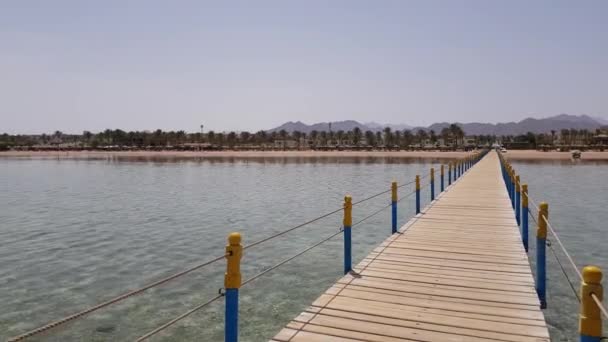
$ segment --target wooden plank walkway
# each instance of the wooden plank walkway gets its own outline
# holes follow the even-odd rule
[[[418,215],[380,245],[355,268],[353,273],[343,277],[274,337],[273,341],[289,342],[310,341],[538,341],[549,341],[549,334],[534,286],[534,282],[508,195],[501,177],[499,162],[495,152],[491,152],[478,163]]]

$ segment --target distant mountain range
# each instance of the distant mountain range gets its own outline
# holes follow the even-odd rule
[[[608,120],[586,115],[574,115],[563,114],[540,119],[528,118],[518,122],[496,123],[498,124],[472,122],[474,123],[457,123],[464,131],[468,135],[513,135],[526,134],[527,132],[540,133],[549,133],[553,130],[559,133],[563,129],[586,129],[592,131],[603,126],[608,126]],[[447,122],[435,123],[427,127],[415,127],[404,124],[380,124],[372,122],[364,124],[353,120],[331,122],[331,131],[337,131],[341,130],[346,131],[353,130],[356,126],[364,132],[368,130],[373,131],[379,131],[389,126],[392,130],[401,130],[408,129],[414,131],[421,129],[428,131],[433,130],[439,134],[444,127],[448,127],[451,123]],[[319,131],[329,131],[330,122],[325,122],[308,125],[299,121],[295,122],[290,121],[278,127],[268,130],[270,132],[284,130],[288,132],[298,131],[308,133],[314,130]]]

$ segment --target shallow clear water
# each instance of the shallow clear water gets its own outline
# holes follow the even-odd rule
[[[521,183],[528,183],[530,196],[535,202],[546,201],[549,205],[549,216],[554,229],[580,269],[586,265],[592,264],[602,267],[604,273],[608,272],[608,212],[608,163],[547,162],[539,163],[529,163],[515,162],[514,167],[521,175]],[[578,318],[579,304],[551,249],[547,247],[547,296],[548,308],[544,313],[550,328],[552,341],[578,341]],[[578,291],[580,281],[555,239],[549,234],[548,238],[576,291]],[[536,238],[535,224],[530,220],[530,258],[535,268]],[[608,320],[604,320],[604,336],[608,331]],[[531,209],[535,217],[537,216],[536,209]]]
[[[432,162],[420,160],[408,164],[388,159],[277,160],[269,159],[216,161],[156,160],[30,160],[0,159],[0,318],[0,341],[20,333],[216,256],[222,255],[227,233],[240,230],[246,244],[341,207],[343,195],[350,192],[355,200],[387,189],[391,180],[411,181],[416,173],[427,174]],[[608,168],[596,165],[516,164],[518,170],[529,184],[532,198],[549,201],[552,220],[579,264],[594,263],[607,266],[608,255],[603,246],[608,237],[605,232],[608,213],[605,209]],[[342,237],[338,237],[247,285],[241,291],[241,341],[266,341],[342,275]],[[70,340],[104,341],[133,340],[215,295],[223,285],[224,261],[215,264],[42,335],[37,340],[63,341]],[[340,229],[341,215],[337,214],[246,251],[243,260],[243,278],[247,279]],[[575,341],[577,305],[559,269],[549,253],[549,307],[547,315],[555,341]],[[189,316],[152,340],[223,340],[223,305],[221,300]],[[388,209],[353,230],[354,262],[359,260],[390,234],[390,213]],[[354,222],[389,203],[387,194],[354,207]],[[399,204],[399,225],[413,215],[413,197]],[[423,191],[423,203],[428,202],[428,191]],[[400,189],[401,195],[413,188],[408,186]]]
[[[227,233],[241,231],[247,244],[341,207],[344,194],[352,194],[354,201],[389,188],[391,179],[410,182],[418,172],[428,173],[430,162],[396,163],[390,160],[346,162],[327,160],[300,163],[271,160],[216,162],[169,162],[97,160],[0,160],[0,270],[0,340],[15,335],[190,266],[223,254]],[[243,341],[267,340],[342,275],[342,237],[338,237],[241,289],[241,336]],[[222,286],[225,262],[221,261],[184,277],[42,335],[39,340],[132,340],[215,295]],[[246,251],[243,260],[243,279],[248,278],[338,230],[342,216],[338,214]],[[223,339],[223,304],[219,301],[185,319],[158,336],[155,340],[200,340],[219,341]],[[390,213],[388,209],[353,229],[354,258],[357,262],[390,233]],[[390,202],[390,193],[354,207],[354,222]],[[400,202],[399,223],[404,223],[413,213],[413,200]],[[401,189],[402,194],[412,189],[411,185]]]

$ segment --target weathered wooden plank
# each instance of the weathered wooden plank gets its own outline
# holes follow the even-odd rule
[[[490,153],[472,169],[440,195],[424,210],[376,248],[354,268],[352,273],[344,276],[316,300],[312,305],[277,334],[272,341],[280,342],[307,341],[495,341],[528,342],[549,341],[549,335],[534,287],[534,281],[509,199],[503,184],[497,157],[494,153]]]

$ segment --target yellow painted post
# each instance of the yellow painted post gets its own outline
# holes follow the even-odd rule
[[[547,232],[548,208],[548,204],[545,202],[541,202],[539,206],[539,210],[537,218],[538,222],[536,247],[537,253],[536,259],[537,271],[536,289],[538,294],[542,309],[547,308],[546,297],[546,242]]]
[[[529,219],[528,196],[528,185],[524,183],[521,190],[522,198],[522,218],[521,216],[522,224],[522,240],[526,253],[528,252]]]
[[[600,268],[596,266],[585,266],[582,273],[583,279],[580,289],[580,293],[581,301],[579,319],[579,333],[581,342],[600,342],[602,335],[602,319],[600,309],[592,297],[593,293],[599,301],[603,301],[603,288],[601,284],[602,276],[602,272]]]
[[[348,194],[344,199],[344,216],[343,220],[344,240],[344,274],[346,274],[352,270],[352,240],[351,236],[352,218],[352,197]]]
[[[432,202],[435,198],[435,175],[434,177],[435,172],[434,168],[431,168],[430,171],[430,186],[431,200]]]
[[[231,233],[228,238],[228,244],[226,248],[227,269],[226,269],[224,286],[225,290],[225,342],[234,342],[238,341],[238,313],[239,302],[238,297],[241,284],[240,261],[242,257],[243,248],[241,244],[241,235],[238,233]]]
[[[520,211],[521,198],[520,175],[516,175],[515,178],[515,215],[518,226],[521,225],[521,209]]]
[[[448,165],[448,186],[450,186],[452,182],[452,165],[451,161]]]
[[[444,190],[444,164],[441,164],[440,171],[441,180],[440,181],[440,189],[442,193]]]
[[[514,170],[510,165],[509,178],[510,176],[511,190],[510,188],[511,194],[510,192],[512,208],[514,209],[515,207],[515,183]]]
[[[415,182],[416,200],[416,214],[419,214],[420,212],[420,188],[421,190],[420,181],[420,176],[418,175],[416,175]]]
[[[392,194],[391,198],[392,216],[392,232],[393,234],[397,232],[397,209],[398,195],[397,191],[398,187],[396,181],[393,181],[391,185],[391,190]]]

